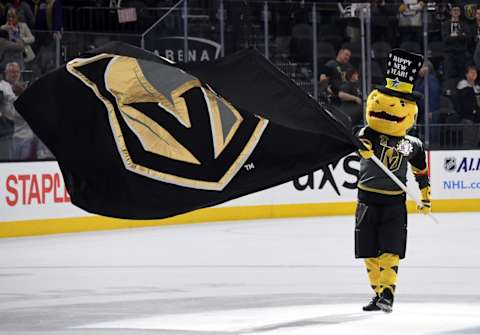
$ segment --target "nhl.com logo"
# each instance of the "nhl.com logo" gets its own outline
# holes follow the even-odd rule
[[[444,160],[444,169],[449,172],[454,172],[456,169],[457,165],[456,158],[454,157],[446,157]]]

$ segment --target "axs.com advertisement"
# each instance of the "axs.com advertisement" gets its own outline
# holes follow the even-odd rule
[[[431,152],[432,161],[436,165],[432,167],[431,179],[432,187],[432,196],[439,199],[476,199],[480,198],[480,150],[471,150],[467,151],[437,151]]]
[[[231,201],[219,206],[247,206],[277,204],[305,204],[320,203],[351,202],[356,201],[357,195],[357,191],[356,187],[358,180],[358,174],[360,162],[359,156],[355,154],[351,154],[321,170],[316,171],[287,183]],[[418,192],[418,187],[412,175],[409,171],[407,186],[415,192]]]

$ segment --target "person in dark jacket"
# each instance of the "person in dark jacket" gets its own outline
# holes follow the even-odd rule
[[[440,99],[441,89],[439,81],[437,78],[433,65],[430,61],[425,61],[418,74],[419,75],[418,79],[415,83],[415,91],[425,94],[425,82],[428,81],[428,98],[429,112],[427,116],[430,123],[439,123],[437,110],[438,111],[440,107]],[[421,124],[425,123],[425,100],[423,96],[417,103],[417,105],[419,110],[417,119],[417,123]]]
[[[444,66],[445,70],[444,72],[446,78],[461,78],[463,67],[472,56],[468,53],[467,44],[469,41],[471,34],[470,28],[468,24],[461,20],[461,9],[460,5],[452,5],[450,12],[451,18],[443,23],[441,27],[442,40],[445,42],[445,57]]]
[[[37,30],[60,31],[62,28],[62,19],[63,11],[62,7],[61,0],[33,0],[34,5],[35,27],[36,31]]]
[[[350,64],[350,59],[352,54],[351,50],[343,46],[338,52],[336,58],[330,60],[323,66],[323,70],[320,75],[320,83],[321,83],[328,79],[332,90],[334,95],[338,96],[339,89],[342,83],[347,81],[346,77],[346,73],[354,67]],[[330,77],[327,76],[330,75]]]
[[[478,147],[480,140],[480,134],[479,130],[480,124],[480,86],[475,83],[478,75],[476,67],[472,64],[467,66],[465,70],[465,78],[459,81],[457,85],[458,105],[458,111],[462,124],[465,124],[463,135],[464,145],[466,145],[473,148]]]
[[[339,91],[338,96],[341,102],[341,109],[350,117],[353,126],[359,125],[363,125],[363,104],[361,87],[360,82],[359,74],[358,70],[353,68],[347,71],[346,76],[347,81],[341,84]]]

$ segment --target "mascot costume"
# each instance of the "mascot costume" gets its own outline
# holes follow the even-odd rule
[[[418,110],[416,102],[422,95],[413,91],[413,84],[416,76],[423,63],[423,56],[400,49],[393,49],[389,55],[385,86],[375,89],[369,94],[365,114],[367,126],[361,129],[358,135],[365,148],[358,151],[361,157],[358,187],[358,203],[355,216],[355,258],[364,258],[370,283],[375,295],[369,304],[363,307],[364,311],[383,311],[388,313],[392,311],[399,261],[405,257],[407,232],[406,194],[370,159],[374,155],[396,176],[405,184],[408,165],[409,162],[421,192],[422,205],[418,209],[425,214],[430,214],[431,205],[428,169],[423,144],[418,138],[407,135],[408,130],[414,126]]]

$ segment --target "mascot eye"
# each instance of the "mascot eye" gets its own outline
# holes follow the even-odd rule
[[[405,102],[402,100],[400,100],[400,103],[402,107],[405,107]]]

